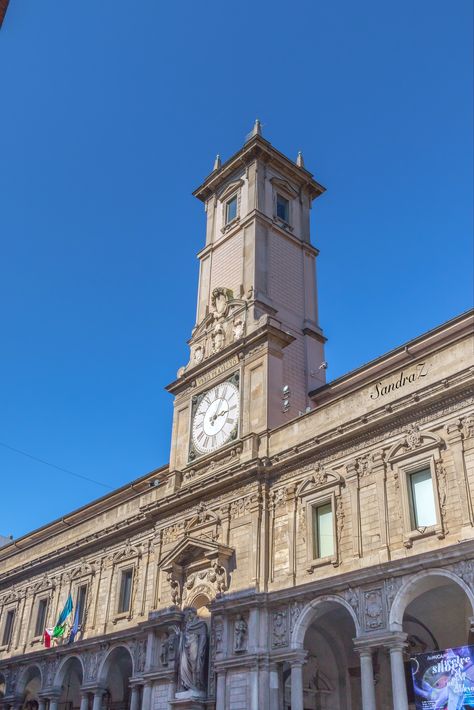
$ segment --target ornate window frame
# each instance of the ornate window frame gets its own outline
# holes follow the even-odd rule
[[[0,651],[8,651],[12,646],[12,642],[14,638],[15,628],[18,621],[17,617],[18,615],[18,601],[13,601],[5,604],[1,612],[0,621]],[[14,614],[10,635],[7,644],[2,643],[5,632],[9,612],[13,612]]]
[[[416,541],[434,535],[441,539],[445,537],[446,531],[442,511],[440,484],[438,472],[441,462],[441,450],[444,445],[443,440],[433,432],[421,432],[416,424],[407,429],[405,437],[394,445],[389,452],[387,458],[388,463],[393,473],[395,484],[398,488],[402,513],[403,543],[406,548],[411,548]],[[413,528],[413,508],[410,491],[410,476],[415,472],[430,469],[436,517],[436,524],[423,528]]]
[[[273,176],[270,181],[272,185],[272,217],[273,221],[286,229],[293,231],[294,217],[294,201],[298,196],[298,192],[285,180]],[[288,200],[288,220],[283,220],[277,213],[277,196],[279,195],[287,200]]]
[[[33,610],[30,630],[31,639],[30,643],[33,645],[42,640],[44,632],[36,634],[36,628],[38,621],[38,616],[40,604],[42,601],[46,601],[46,609],[44,621],[44,625],[46,629],[51,603],[51,593],[39,592],[35,596],[33,602]]]
[[[305,514],[307,534],[306,536],[307,570],[311,574],[315,569],[331,564],[336,567],[340,564],[340,544],[338,530],[338,514],[341,504],[341,489],[344,481],[337,473],[319,466],[315,468],[313,474],[303,480],[297,489],[296,493]],[[331,503],[332,515],[333,539],[333,554],[325,557],[315,557],[314,553],[316,537],[314,508]]]
[[[125,547],[114,554],[112,558],[113,570],[112,576],[115,577],[115,584],[111,586],[113,590],[113,598],[111,599],[112,619],[113,624],[125,619],[129,621],[133,618],[133,613],[136,590],[138,579],[139,561],[141,556],[141,551],[139,547],[133,544],[128,540]],[[128,569],[132,570],[130,605],[128,610],[121,612],[119,610],[120,593],[122,580],[122,573]]]
[[[241,192],[244,181],[241,179],[230,182],[226,187],[218,196],[221,207],[221,232],[224,234],[235,227],[240,222],[241,216]],[[235,197],[236,199],[236,216],[231,220],[227,222],[227,204]]]

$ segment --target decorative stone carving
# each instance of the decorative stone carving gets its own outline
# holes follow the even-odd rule
[[[167,579],[170,585],[170,594],[173,605],[178,606],[181,604],[181,586],[179,582],[174,578],[172,572],[168,572]]]
[[[182,536],[185,526],[184,522],[179,522],[181,523],[176,523],[163,529],[163,540],[164,544],[175,542],[178,538]]]
[[[418,425],[412,422],[407,428],[405,433],[404,444],[409,450],[413,450],[421,446],[422,440],[422,436]]]
[[[176,653],[177,636],[175,632],[168,630],[164,634],[161,638],[160,658],[160,662],[163,667],[167,667],[174,664]]]
[[[207,576],[209,581],[214,584],[218,593],[222,593],[226,591],[227,587],[227,574],[225,569],[222,565],[217,562],[214,562],[212,567],[209,571]]]
[[[286,501],[286,488],[279,488],[274,491],[272,495],[274,509],[280,508],[285,505]]]
[[[383,604],[382,589],[378,588],[368,591],[364,591],[363,595],[364,605],[364,621],[365,629],[369,631],[381,628],[384,624]]]
[[[141,557],[141,549],[137,546],[133,545],[129,539],[127,539],[126,544],[124,548],[116,552],[112,557],[112,562],[115,564],[122,561],[136,557]]]
[[[467,439],[474,437],[474,414],[470,414],[462,422],[464,438]]]
[[[395,597],[398,591],[402,585],[403,581],[401,577],[396,578],[392,577],[385,581],[385,594],[387,602],[388,608],[390,609],[393,603]]]
[[[302,542],[306,542],[307,532],[307,519],[305,506],[301,505],[298,512],[298,533],[302,541]]]
[[[213,634],[215,646],[216,653],[221,653],[223,649],[222,645],[223,643],[223,633],[224,629],[222,619],[217,619],[214,624],[213,630]]]
[[[130,650],[134,659],[134,674],[143,673],[145,667],[146,655],[146,650],[147,644],[146,639],[135,640],[130,646]]]
[[[245,330],[245,326],[244,322],[242,318],[239,317],[234,320],[233,325],[233,337],[234,341],[238,340],[243,337]]]
[[[272,647],[275,648],[289,645],[288,644],[288,613],[286,608],[282,608],[272,612]]]
[[[371,474],[373,469],[373,453],[370,453],[356,459],[356,467],[361,478],[365,477]]]
[[[97,676],[99,668],[105,654],[105,650],[100,650],[98,651],[94,651],[87,654],[83,657],[84,669],[84,673],[85,681],[90,682],[97,680]]]
[[[244,653],[247,649],[247,632],[248,630],[247,623],[242,615],[239,615],[234,622],[234,653]]]
[[[214,353],[218,352],[224,348],[225,344],[225,335],[224,330],[221,324],[217,323],[215,326],[211,337],[212,341],[212,348]]]
[[[256,490],[255,493],[240,499],[232,501],[230,508],[230,514],[232,518],[241,517],[250,513],[253,506],[258,503],[259,499],[259,495]]]
[[[190,609],[185,612],[184,628],[182,634],[180,647],[179,670],[179,680],[181,689],[201,692],[206,689],[205,674],[207,647],[208,643],[206,622],[199,618],[194,609]]]
[[[345,516],[341,497],[340,495],[336,497],[336,531],[337,539],[339,547],[340,547],[342,539],[342,533],[344,525],[344,520]]]
[[[462,560],[453,566],[453,570],[470,588],[474,590],[474,560]]]
[[[357,618],[359,617],[359,596],[358,592],[351,587],[343,592],[342,597],[347,601],[354,611]]]
[[[290,625],[290,633],[292,633],[303,608],[303,604],[298,601],[294,601],[289,605]]]
[[[204,346],[199,345],[195,348],[193,358],[195,364],[199,364],[204,358],[205,353]]]
[[[212,291],[211,301],[212,307],[215,312],[219,316],[224,317],[227,312],[229,303],[233,297],[233,292],[229,289],[221,287],[217,287]]]
[[[443,520],[446,521],[447,493],[447,473],[442,461],[439,458],[435,463],[436,468],[436,472],[438,483],[440,510]],[[445,528],[444,533],[448,532]]]

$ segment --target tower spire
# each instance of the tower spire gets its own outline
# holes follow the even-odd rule
[[[296,162],[296,165],[299,167],[303,168],[304,166],[304,162],[303,155],[301,151],[298,151]]]
[[[219,170],[221,167],[221,159],[220,154],[216,154],[218,155],[216,156],[213,168],[213,171]]]

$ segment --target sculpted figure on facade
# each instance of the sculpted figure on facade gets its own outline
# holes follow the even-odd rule
[[[242,615],[239,615],[234,622],[234,653],[241,653],[247,651],[247,623]]]
[[[206,622],[199,618],[194,609],[188,609],[185,614],[185,623],[181,638],[179,665],[179,677],[182,690],[192,690],[200,692],[204,690],[206,685],[205,680],[206,661],[208,642],[208,634]]]
[[[162,637],[161,642],[160,661],[163,668],[173,664],[175,660],[176,646],[176,640],[177,638],[175,633],[171,631],[166,631]]]

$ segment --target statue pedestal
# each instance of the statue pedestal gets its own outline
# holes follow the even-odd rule
[[[206,706],[206,693],[192,690],[186,690],[188,691],[176,692],[174,700],[169,701],[170,705],[178,710],[205,710]]]

